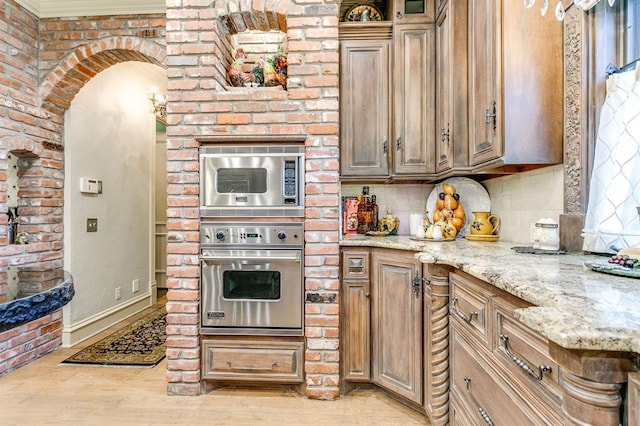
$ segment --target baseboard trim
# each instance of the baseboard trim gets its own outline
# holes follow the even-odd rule
[[[62,348],[69,348],[90,338],[118,323],[138,313],[152,305],[152,292],[147,292],[120,305],[115,306],[109,309],[70,326],[65,326],[62,331]]]

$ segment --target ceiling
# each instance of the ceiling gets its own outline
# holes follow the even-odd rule
[[[41,18],[70,17],[68,16],[107,15],[134,14],[161,13],[166,13],[166,7],[165,0],[15,0],[17,3]]]

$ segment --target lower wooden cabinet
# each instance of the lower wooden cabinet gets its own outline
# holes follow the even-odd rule
[[[422,404],[422,365],[423,361],[422,344],[422,309],[421,264],[415,258],[415,253],[403,251],[378,249],[373,251],[372,258],[372,381],[378,385],[391,391],[415,403]]]
[[[450,307],[451,312],[450,337],[451,411],[469,412],[474,419],[471,424],[480,424],[491,421],[495,424],[563,424],[561,392],[559,381],[562,373],[560,367],[549,354],[549,341],[515,320],[514,313],[516,309],[530,306],[529,304],[461,272],[455,271],[450,276],[452,301]]]
[[[202,378],[207,379],[231,381],[261,381],[291,383],[299,383],[303,381],[303,366],[304,342],[299,342],[231,340],[217,339],[204,339],[202,343],[202,357],[203,363]]]
[[[342,330],[341,334],[342,378],[344,382],[372,382],[413,403],[422,404],[422,369],[423,363],[422,338],[422,264],[415,259],[415,252],[389,249],[371,249],[370,253],[358,248],[342,248]]]

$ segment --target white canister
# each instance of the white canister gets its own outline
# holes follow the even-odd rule
[[[410,234],[416,237],[419,231],[419,228],[423,226],[424,217],[425,216],[419,213],[412,213],[410,214],[409,223],[410,227],[409,225]],[[423,231],[424,233],[424,228]]]
[[[559,250],[560,246],[559,227],[558,223],[554,220],[549,218],[541,218],[535,223],[532,235],[532,244],[534,248],[539,248],[545,250]]]

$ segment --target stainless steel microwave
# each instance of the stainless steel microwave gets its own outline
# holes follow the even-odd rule
[[[282,216],[287,217],[304,217],[304,145],[214,145],[200,147],[200,212],[203,217],[219,216],[268,217]]]

